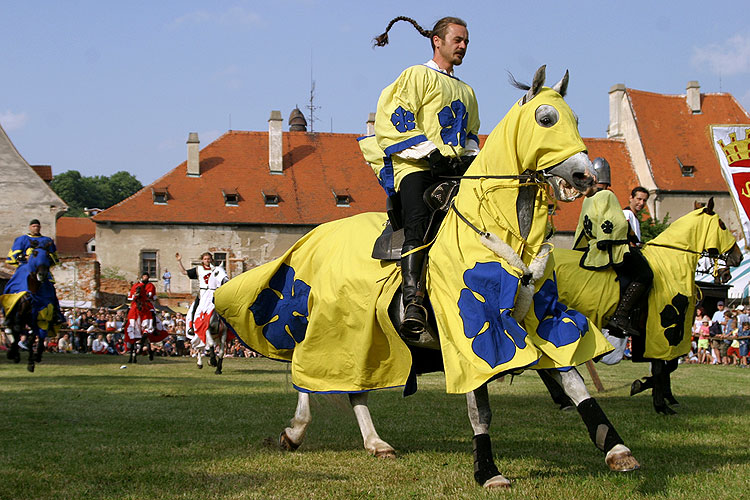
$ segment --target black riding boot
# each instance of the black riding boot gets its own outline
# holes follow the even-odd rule
[[[427,312],[423,305],[424,293],[422,278],[426,250],[422,250],[410,254],[401,258],[402,288],[403,302],[405,306],[404,320],[401,325],[400,333],[406,340],[418,340],[421,334],[425,329],[427,318]],[[403,249],[405,253],[412,249]]]
[[[633,309],[648,288],[645,284],[637,282],[633,282],[628,285],[620,300],[613,316],[609,321],[607,326],[612,329],[617,329],[622,331],[625,335],[636,336],[640,336],[641,332],[635,329],[631,323],[630,314]]]

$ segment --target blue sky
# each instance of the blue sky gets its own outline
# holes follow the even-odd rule
[[[267,1],[35,1],[4,0],[0,20],[0,122],[22,155],[32,164],[52,164],[54,174],[76,169],[85,175],[107,175],[127,169],[146,185],[185,160],[187,133],[197,131],[203,147],[229,129],[266,131],[270,110],[279,109],[285,121],[296,104],[307,114],[312,74],[315,84],[316,132],[363,133],[368,113],[374,111],[379,92],[407,66],[430,59],[429,42],[404,22],[391,29],[391,45],[373,50],[371,41],[395,15],[412,16],[428,29],[442,15],[464,17],[470,28],[469,52],[456,74],[475,88],[480,107],[481,133],[489,133],[520,94],[507,84],[507,71],[526,82],[540,64],[547,64],[548,79],[556,82],[568,68],[571,74],[568,100],[579,116],[583,137],[605,137],[608,120],[608,89],[618,82],[639,90],[682,95],[689,80],[699,80],[702,92],[730,92],[750,110],[750,24],[727,3],[711,7],[704,2],[587,1],[579,2],[443,2],[285,0]]]

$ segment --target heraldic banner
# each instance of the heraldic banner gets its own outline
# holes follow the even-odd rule
[[[729,187],[742,228],[746,248],[750,248],[750,125],[711,126],[712,142],[724,177]]]

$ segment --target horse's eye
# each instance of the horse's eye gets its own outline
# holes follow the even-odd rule
[[[535,117],[538,124],[543,127],[547,128],[551,127],[557,123],[559,119],[559,115],[556,109],[552,105],[543,104],[538,107],[535,112]]]

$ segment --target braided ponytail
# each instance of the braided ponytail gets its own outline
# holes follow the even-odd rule
[[[431,39],[432,35],[432,31],[428,31],[423,28],[413,19],[408,17],[402,16],[398,16],[390,21],[384,33],[374,38],[374,46],[382,47],[388,44],[389,40],[388,36],[388,32],[395,23],[399,21],[405,21],[411,23],[420,34],[425,37]]]

